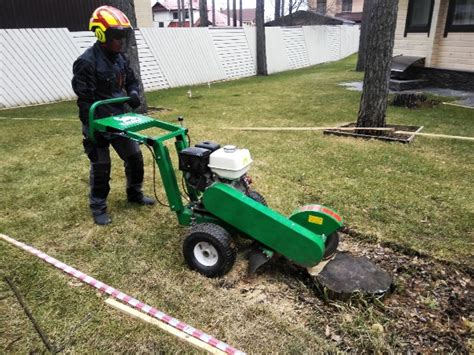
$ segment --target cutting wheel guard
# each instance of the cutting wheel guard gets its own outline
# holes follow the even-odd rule
[[[322,205],[313,204],[309,205],[306,205],[297,209],[290,215],[289,219],[308,229],[314,233],[320,235],[324,235],[326,238],[338,230],[343,227],[343,220],[341,216],[333,210]]]
[[[328,236],[337,231],[342,225],[342,218],[335,212],[323,206],[315,205],[306,206],[296,211],[288,218],[248,197],[243,193],[225,184],[216,183],[204,192],[203,201],[204,205],[208,211],[223,221],[260,243],[267,248],[282,255],[303,267],[313,267],[323,259],[326,249],[325,243]]]

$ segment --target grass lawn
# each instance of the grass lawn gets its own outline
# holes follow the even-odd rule
[[[306,352],[346,350],[367,351],[413,350],[418,351],[467,350],[472,344],[472,313],[453,317],[441,312],[448,299],[440,298],[437,287],[454,289],[456,285],[438,285],[435,278],[430,278],[428,286],[414,293],[402,286],[385,304],[353,305],[338,303],[325,304],[314,296],[288,263],[274,263],[252,278],[243,277],[246,266],[242,252],[233,271],[221,280],[209,280],[187,269],[181,254],[181,244],[185,229],[178,225],[174,214],[164,207],[139,208],[125,203],[125,180],[121,161],[114,152],[109,209],[114,223],[106,227],[94,226],[88,208],[88,161],[82,150],[81,131],[74,101],[1,111],[0,168],[0,232],[32,245],[54,257],[246,352]],[[473,250],[474,202],[472,179],[474,175],[474,142],[418,137],[409,145],[323,135],[319,132],[246,132],[223,129],[238,126],[328,126],[355,121],[361,93],[346,90],[337,83],[362,79],[362,74],[355,72],[355,55],[342,61],[264,77],[256,77],[192,88],[193,99],[187,97],[188,87],[147,93],[148,105],[167,108],[159,119],[175,122],[178,115],[183,115],[193,142],[206,139],[248,148],[255,162],[250,171],[256,190],[264,195],[270,207],[286,215],[302,204],[319,203],[332,207],[344,216],[347,225],[359,233],[358,240],[345,235],[344,243],[371,257],[376,254],[383,267],[402,259],[406,269],[386,269],[396,275],[399,286],[409,285],[410,277],[419,278],[420,262],[430,273],[453,274],[463,281],[459,295],[472,284],[468,273],[474,266]],[[191,348],[156,329],[121,315],[103,303],[104,297],[22,251],[0,241],[0,272],[14,281],[40,324],[54,343],[66,339],[66,352],[188,352]],[[423,132],[474,137],[474,110],[438,104],[435,108],[406,109],[389,107],[387,123],[425,126]],[[0,282],[0,352],[42,351],[44,347],[5,282]],[[407,313],[397,313],[407,298],[414,302],[420,314],[436,312],[436,322],[457,324],[453,332],[464,337],[433,340],[435,325],[419,320],[407,306]],[[147,150],[142,148],[146,163],[145,193],[152,195],[152,160]],[[428,332],[408,341],[411,335],[402,331],[405,324],[413,324],[413,331],[426,328]],[[400,250],[410,250],[427,256],[422,259],[406,256]],[[164,200],[161,181],[157,181],[160,197]]]

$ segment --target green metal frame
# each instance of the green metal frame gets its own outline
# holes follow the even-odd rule
[[[174,139],[177,153],[189,146],[186,128],[134,113],[127,113],[95,120],[95,110],[102,105],[128,102],[129,97],[121,97],[95,102],[89,110],[89,138],[95,142],[95,132],[109,132],[153,147],[154,157],[159,170],[170,209],[176,213],[180,224],[185,225],[208,222],[219,224],[233,233],[237,232],[260,242],[270,253],[277,252],[303,266],[311,267],[317,264],[323,257],[326,239],[330,234],[342,227],[342,218],[332,210],[323,206],[315,205],[305,206],[297,210],[288,218],[253,200],[240,191],[226,184],[216,182],[201,194],[186,183],[187,191],[191,200],[190,204],[184,205],[168,149],[164,144],[166,140]],[[148,128],[158,128],[169,132],[161,136],[153,137],[137,133]],[[194,207],[201,199],[207,212],[196,211]]]
[[[128,101],[130,97],[119,97],[95,102],[89,109],[89,128],[88,126],[89,138],[94,142],[96,142],[95,132],[107,132],[126,137],[130,139],[149,146],[153,149],[155,161],[158,166],[170,209],[177,213],[179,223],[183,225],[189,225],[193,220],[197,223],[210,222],[221,224],[223,223],[210,215],[204,215],[193,211],[191,207],[183,204],[179,187],[170,157],[168,148],[163,144],[168,140],[175,139],[175,148],[178,153],[189,146],[187,135],[187,129],[183,127],[135,113],[128,113],[97,119],[95,119],[95,112],[98,107],[102,105],[124,103]],[[163,135],[154,137],[137,133],[148,128],[158,128],[169,132]],[[187,190],[192,200],[197,202],[199,194],[191,187],[187,185]]]

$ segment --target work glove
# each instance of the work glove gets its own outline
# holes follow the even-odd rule
[[[128,102],[128,103],[132,109],[134,109],[138,108],[141,104],[140,98],[137,92],[135,91],[134,91],[130,94],[130,98]]]

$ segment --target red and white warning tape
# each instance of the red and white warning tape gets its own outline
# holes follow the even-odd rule
[[[16,240],[10,237],[0,233],[0,238],[36,256],[59,269],[89,285],[90,285],[114,298],[129,304],[131,306],[163,322],[214,347],[229,354],[243,355],[245,353],[232,347],[224,342],[220,341],[213,337],[154,308],[110,286],[87,275],[32,247]]]

